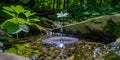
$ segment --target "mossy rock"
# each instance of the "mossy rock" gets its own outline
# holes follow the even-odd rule
[[[120,44],[120,37],[116,39],[116,42],[119,42]]]
[[[119,25],[120,25],[120,14],[116,14],[114,15],[107,15],[94,18],[91,18],[84,21],[73,24],[65,26],[64,25],[64,30],[67,31],[74,31],[78,32],[78,31],[83,34],[94,32],[104,32],[105,28],[106,29],[109,22],[110,21],[112,21],[114,24]]]
[[[64,31],[63,32],[67,34],[71,34],[71,33],[75,35],[79,38],[83,38],[88,39],[92,41],[93,40],[95,42],[99,41],[97,42],[109,43],[115,41],[117,37],[120,37],[120,35],[118,33],[120,32],[119,28],[120,30],[120,14],[116,14],[114,15],[106,15],[94,18],[91,18],[84,21],[68,25],[64,26],[63,29]],[[61,30],[59,29],[54,29],[56,30],[52,30],[54,31]]]

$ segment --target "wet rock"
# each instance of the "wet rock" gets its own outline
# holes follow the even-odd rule
[[[29,60],[29,58],[24,57],[20,56],[10,53],[0,53],[0,60]]]
[[[113,36],[113,33],[109,32],[106,32],[107,29],[110,29],[111,32],[113,30],[109,28],[112,28],[110,27],[109,27],[109,23],[112,22],[114,22],[110,25],[116,25],[112,27],[117,27],[116,26],[120,25],[120,14],[115,14],[113,15],[106,15],[94,18],[91,18],[84,21],[69,25],[63,27],[64,33],[69,34],[73,34],[80,38],[87,38],[91,40],[93,40],[93,42],[100,42],[104,43],[105,41],[105,44],[112,42],[116,40],[116,37]],[[55,30],[61,30],[59,28],[57,29],[52,30],[55,31],[53,30],[57,31]]]

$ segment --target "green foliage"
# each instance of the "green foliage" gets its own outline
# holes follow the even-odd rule
[[[16,52],[15,48],[10,48],[7,50],[4,51],[7,52],[16,53]]]
[[[104,60],[119,60],[120,58],[120,56],[119,56],[112,52],[108,53],[108,54],[104,56]]]
[[[77,20],[78,21],[87,20],[85,19],[96,17],[103,15],[107,15],[112,14],[120,13],[119,8],[120,10],[120,7],[116,6],[117,7],[113,7],[109,5],[98,5],[94,6],[90,4],[80,4],[82,5],[73,6],[70,8],[66,10],[71,14],[71,18],[73,18]]]
[[[25,56],[30,57],[39,53],[39,50],[35,50],[30,48],[30,44],[28,43],[24,44],[16,44],[11,47],[12,48],[6,49],[5,48],[4,52],[14,53],[22,56],[24,55]]]
[[[51,10],[58,9],[56,10],[67,8],[72,6],[73,5],[87,4],[90,4],[94,6],[98,5],[102,5],[102,4],[114,6],[119,5],[120,0],[119,2],[119,0],[89,0],[91,1],[87,0],[9,0],[9,2],[8,2],[5,0],[6,1],[1,1],[7,4],[17,4],[24,5],[31,8],[36,11],[42,11],[40,10],[45,11]]]
[[[29,27],[26,25],[19,25],[20,29],[20,31],[23,31],[27,33],[28,31],[29,33]]]
[[[13,23],[8,21],[6,21],[6,23],[5,21],[1,27],[2,29],[6,29],[9,34],[12,34],[19,30],[19,25]]]
[[[5,51],[5,52],[9,52],[14,53],[21,55],[24,55],[25,49],[31,46],[28,44],[23,44],[21,45],[17,44],[12,47],[6,50]]]
[[[9,19],[4,22],[1,27],[3,29],[7,30],[8,33],[11,34],[19,33],[21,31],[28,32],[29,31],[29,27],[23,24],[25,24],[29,23],[20,18],[19,17],[17,23],[15,18],[11,19]],[[18,23],[19,21],[19,25]],[[14,29],[13,30],[13,28],[14,28]]]
[[[40,22],[39,17],[35,16],[35,13],[32,11],[26,9],[20,5],[12,5],[8,6],[3,6],[3,10],[1,10],[11,16],[13,17],[11,19],[7,19],[2,25],[2,29],[8,30],[6,31],[11,34],[15,34],[21,32],[21,31],[28,32],[29,32],[29,27],[26,25],[33,25],[33,22],[35,24],[35,22]],[[34,26],[39,27],[41,26],[38,25],[34,25]],[[45,29],[43,28],[39,29],[39,28],[36,29],[43,30]],[[15,27],[15,29],[12,28]],[[10,28],[7,28],[8,27]]]
[[[5,43],[3,44],[11,44],[16,41],[15,40],[15,39],[11,37],[5,36],[0,36],[0,41],[3,42]]]
[[[33,13],[30,11],[29,10],[25,10],[24,14],[26,17],[27,18],[35,14],[33,11]]]
[[[113,33],[117,38],[120,37],[120,25],[115,27],[114,26],[112,33],[113,31]]]
[[[116,25],[113,21],[109,20],[111,21],[108,21],[107,25],[104,31],[107,32],[112,33],[116,38],[120,37],[120,25],[117,25],[117,22]],[[117,20],[116,19],[116,21],[117,21]]]
[[[9,16],[1,10],[4,9],[1,7],[6,6],[8,5],[0,3],[0,22],[6,21],[5,20],[6,18],[10,18],[10,16]]]
[[[3,11],[8,14],[14,17],[18,14],[22,13],[23,11],[24,13],[24,8],[22,6],[18,5],[14,6],[16,5],[10,5],[10,7],[6,6],[3,7],[4,10]]]

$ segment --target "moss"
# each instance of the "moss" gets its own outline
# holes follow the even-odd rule
[[[90,33],[94,31],[95,32],[105,32],[103,31],[107,28],[111,28],[109,27],[105,27],[108,25],[109,21],[111,21],[116,24],[117,27],[120,23],[120,14],[116,14],[114,15],[108,15],[102,16],[95,18],[91,18],[85,21],[79,22],[75,24],[72,24],[68,26],[66,26],[63,28],[67,31],[76,31],[77,32],[78,31],[84,34],[86,33]],[[116,33],[117,33],[117,32],[116,31]]]

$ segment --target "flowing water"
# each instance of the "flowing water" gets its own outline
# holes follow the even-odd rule
[[[66,45],[70,44],[69,45],[77,42],[79,40],[76,38],[68,37],[64,37],[63,35],[63,31],[62,24],[61,22],[60,32],[60,36],[56,37],[51,37],[53,33],[50,31],[46,34],[50,36],[50,38],[44,39],[43,38],[42,43],[49,45],[51,45],[56,48],[60,50],[60,54],[57,56],[61,56],[62,58],[62,60],[66,60],[65,59],[64,57],[67,55],[64,55],[64,50],[66,47]]]
[[[87,60],[85,59],[93,60],[93,54],[92,56],[93,50],[97,47],[98,47],[102,45],[101,43],[99,44],[100,43],[88,42],[83,39],[79,39],[79,42],[75,37],[74,39],[75,35],[72,35],[68,34],[70,35],[64,34],[62,32],[62,37],[61,37],[61,33],[57,33],[51,32],[50,34],[46,34],[49,36],[46,38],[42,39],[43,44],[45,43],[43,50],[41,51],[42,53],[40,54],[38,59],[41,60],[43,59],[46,60],[44,59],[48,60],[46,59],[51,60],[70,60],[68,59],[75,60]],[[64,40],[60,41],[61,38]],[[63,43],[64,44],[65,44],[67,45],[64,46]],[[62,44],[59,44],[62,42],[63,44]],[[47,54],[47,58],[46,56]],[[72,44],[73,43],[75,44]]]

